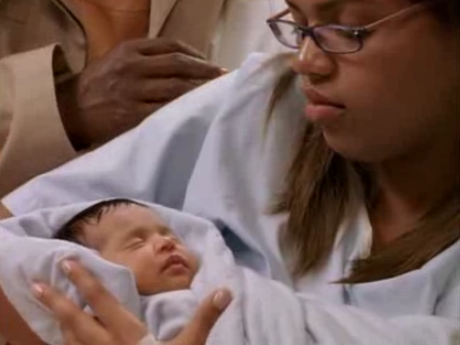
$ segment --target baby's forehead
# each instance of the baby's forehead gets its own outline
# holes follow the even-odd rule
[[[166,227],[167,225],[165,221],[161,217],[159,214],[149,207],[141,205],[134,204],[132,205],[125,205],[115,208],[107,213],[106,217],[107,217],[109,221],[116,223],[125,224],[149,224],[152,226],[159,226]]]
[[[146,206],[134,204],[129,204],[125,205],[118,205],[105,210],[98,219],[93,222],[88,223],[83,236],[97,237],[99,241],[110,237],[116,234],[121,235],[139,234],[141,233],[145,234],[157,232],[164,233],[171,233],[171,230],[166,223],[157,212]]]

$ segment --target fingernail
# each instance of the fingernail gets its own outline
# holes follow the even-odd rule
[[[220,68],[221,73],[224,74],[230,73],[230,70],[229,70],[225,68]]]
[[[66,260],[61,263],[61,267],[63,271],[66,275],[69,275],[71,273],[72,269],[72,263],[70,261]]]
[[[224,310],[230,303],[232,299],[232,296],[229,291],[225,290],[219,290],[215,295],[213,299],[213,305],[220,310]]]
[[[42,298],[44,293],[44,289],[40,284],[34,283],[31,288],[33,295],[37,298]]]

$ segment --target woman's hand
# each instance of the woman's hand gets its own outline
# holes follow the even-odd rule
[[[51,287],[43,284],[35,284],[33,290],[38,299],[52,311],[60,323],[66,345],[137,345],[149,332],[145,325],[133,315],[128,312],[102,285],[98,280],[76,262],[65,262],[63,267],[69,278],[95,313],[97,320],[81,310],[75,304]],[[228,290],[223,289],[209,296],[201,305],[192,320],[176,338],[161,344],[168,345],[204,345],[209,334],[216,321],[231,301],[232,297]]]

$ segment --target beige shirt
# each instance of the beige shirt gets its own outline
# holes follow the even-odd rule
[[[210,52],[212,61],[231,70],[238,68],[243,61],[253,52],[278,53],[286,50],[274,37],[269,28],[265,23],[267,18],[283,10],[287,7],[284,0],[227,0],[218,22],[218,27],[211,44]]]
[[[0,0],[0,197],[36,175],[49,170],[76,156],[62,125],[55,98],[54,83],[74,72],[81,71],[87,62],[86,35],[73,13],[75,2],[68,0]],[[153,9],[150,13],[149,37],[167,37],[184,41],[207,54],[221,11],[224,0],[151,0]],[[58,42],[65,54],[56,46]]]
[[[78,22],[76,12],[82,9],[75,6],[76,2],[95,0],[0,0],[0,198],[36,175],[50,170],[71,159],[77,155],[67,138],[56,103],[54,85],[71,74],[82,70],[93,54],[97,55],[102,52],[92,52],[88,38],[95,37],[83,30],[84,23]],[[149,0],[151,4],[148,27],[148,37],[166,37],[184,41],[204,53],[215,63],[227,68],[236,68],[251,51],[279,51],[282,47],[276,43],[265,24],[265,18],[285,5],[283,0]],[[97,0],[97,2],[116,7],[126,1]],[[103,52],[106,47],[96,45]]]
[[[68,0],[76,17],[80,22],[86,34],[87,44],[87,59],[89,63],[95,59],[103,55],[121,42],[133,39],[145,37],[149,31],[150,17],[150,0]]]

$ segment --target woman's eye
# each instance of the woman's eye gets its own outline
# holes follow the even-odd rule
[[[341,36],[346,39],[354,40],[358,37],[358,33],[356,30],[352,29],[346,29],[342,30],[338,30],[337,34]]]

